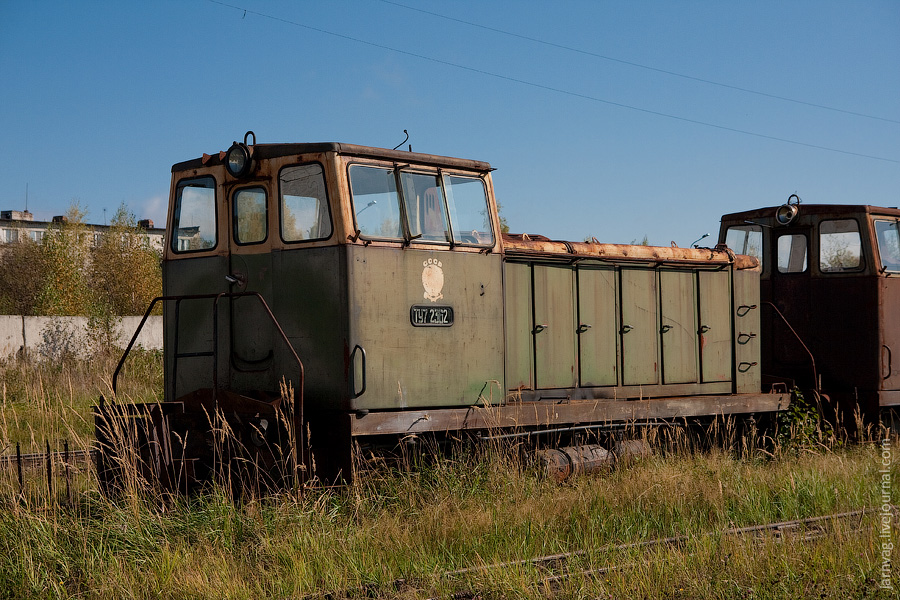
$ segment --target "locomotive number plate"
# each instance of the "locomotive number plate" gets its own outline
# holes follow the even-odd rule
[[[415,305],[410,308],[410,321],[413,326],[418,327],[448,327],[452,325],[454,321],[454,312],[452,307],[448,306],[427,306]]]

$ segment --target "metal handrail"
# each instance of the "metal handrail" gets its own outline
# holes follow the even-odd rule
[[[117,391],[117,378],[144,325],[158,302],[175,301],[177,306],[184,300],[195,300],[212,299],[214,308],[213,317],[213,350],[211,354],[214,362],[213,377],[214,389],[218,389],[218,300],[225,297],[230,298],[252,296],[258,298],[267,314],[300,368],[300,389],[302,393],[304,378],[304,368],[302,362],[293,347],[265,300],[258,292],[224,292],[215,294],[184,295],[168,296],[158,296],[151,301],[117,365],[112,378],[112,390],[115,395]],[[176,311],[176,340],[175,349],[177,350],[178,315]],[[208,356],[210,353],[192,353],[198,356]]]
[[[817,370],[814,356],[802,339],[787,319],[781,312],[776,305],[768,301],[764,301],[760,303],[771,307],[782,320],[809,356],[813,373],[813,388],[816,393],[820,393]]]
[[[263,297],[257,292],[224,292],[213,294],[159,296],[152,300],[121,357],[114,372],[112,380],[112,389],[114,396],[117,391],[117,378],[144,325],[158,302],[176,301],[175,333],[172,384],[174,401],[175,381],[178,358],[193,356],[213,356],[213,393],[215,399],[219,390],[218,379],[218,307],[220,298],[256,297],[259,301],[299,367],[299,375],[298,388],[295,392],[295,407],[293,411],[294,427],[297,442],[295,450],[295,465],[299,464],[306,465],[304,434],[304,402],[305,372],[304,365]],[[181,355],[177,353],[179,309],[182,300],[203,300],[213,299],[213,349],[211,353],[204,352]]]

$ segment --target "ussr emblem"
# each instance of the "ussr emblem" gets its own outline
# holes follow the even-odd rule
[[[434,258],[430,258],[423,262],[422,282],[424,290],[424,298],[434,302],[443,298],[442,290],[444,283],[444,276],[441,262]]]

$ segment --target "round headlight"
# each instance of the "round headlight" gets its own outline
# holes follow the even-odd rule
[[[235,142],[227,152],[226,159],[226,168],[231,175],[236,178],[242,178],[247,176],[251,172],[252,164],[249,148],[244,144]]]
[[[784,226],[791,224],[796,218],[799,212],[799,208],[797,204],[785,204],[777,209],[775,217],[778,224]]]

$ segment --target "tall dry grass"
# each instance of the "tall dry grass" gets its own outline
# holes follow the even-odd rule
[[[392,463],[359,456],[361,476],[344,488],[309,487],[306,491],[239,500],[222,486],[195,497],[161,497],[148,490],[108,498],[100,495],[90,469],[73,476],[72,503],[65,503],[59,476],[51,499],[40,471],[27,474],[24,495],[14,475],[0,472],[0,597],[89,598],[428,597],[475,591],[485,597],[642,597],[699,598],[894,597],[879,589],[880,545],[874,516],[867,517],[861,531],[837,523],[815,541],[741,538],[716,534],[728,528],[808,517],[881,505],[881,447],[876,444],[787,443],[776,434],[765,439],[726,421],[699,432],[683,428],[647,432],[663,449],[652,456],[601,476],[581,477],[559,485],[541,474],[512,444],[455,445],[443,453],[425,443]],[[87,382],[92,369],[56,371],[51,367],[6,363],[3,381],[26,378],[17,400],[3,402],[0,437],[8,447],[13,435],[28,441],[51,435],[71,435],[86,445],[92,439],[84,410],[97,399]],[[524,565],[447,574],[451,571],[582,550],[569,564],[570,578],[554,579],[558,572]],[[152,399],[160,371],[148,354],[148,364],[133,370],[135,399]],[[615,549],[620,544],[686,534],[681,545]],[[897,482],[900,472],[895,460],[888,473]],[[900,528],[896,524],[891,534],[897,547]],[[900,457],[900,446],[895,439],[889,447]],[[881,432],[871,430],[871,441],[878,441]]]

